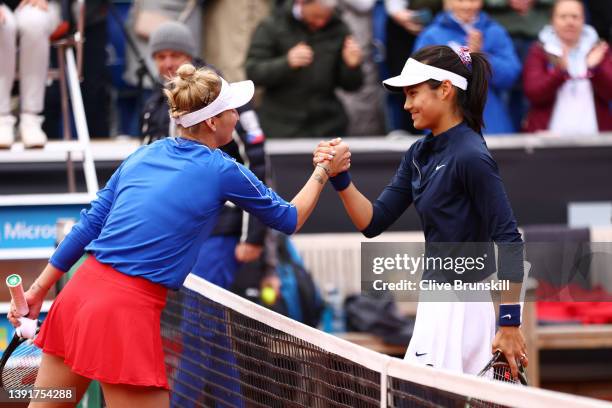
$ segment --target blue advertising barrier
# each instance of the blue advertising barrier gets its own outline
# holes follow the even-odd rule
[[[12,249],[54,248],[56,244],[56,224],[59,219],[66,218],[72,218],[78,221],[80,212],[87,205],[79,204],[69,204],[71,205],[25,206],[13,206],[0,208],[0,251],[5,252]]]

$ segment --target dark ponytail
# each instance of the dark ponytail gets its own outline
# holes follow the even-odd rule
[[[466,78],[468,82],[468,86],[466,91],[456,88],[457,92],[457,105],[469,127],[480,134],[484,126],[483,113],[487,98],[488,82],[491,75],[491,68],[489,63],[484,54],[473,52],[468,55],[471,57],[471,64],[464,63],[457,53],[447,46],[430,46],[421,49],[413,54],[411,58],[425,64],[450,71]],[[442,82],[435,80],[426,81],[432,89],[438,88]]]

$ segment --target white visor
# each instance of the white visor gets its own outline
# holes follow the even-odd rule
[[[254,83],[249,80],[229,84],[221,77],[222,84],[220,92],[216,99],[211,103],[203,108],[196,111],[185,114],[177,118],[173,118],[176,125],[180,125],[186,128],[190,127],[205,120],[209,119],[227,110],[237,108],[247,104],[253,98],[254,92]]]
[[[409,58],[404,66],[400,75],[384,80],[383,84],[388,90],[397,92],[408,86],[416,85],[431,79],[439,81],[448,80],[455,86],[463,90],[467,89],[468,82],[466,78],[452,72],[439,68],[424,64],[413,59]]]

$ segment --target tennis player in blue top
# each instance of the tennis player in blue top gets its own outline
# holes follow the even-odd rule
[[[481,53],[470,53],[467,49],[453,50],[445,45],[422,48],[409,59],[400,75],[383,81],[388,90],[405,93],[405,110],[411,113],[415,128],[430,131],[428,135],[415,142],[405,154],[394,177],[373,204],[352,183],[348,171],[331,179],[354,225],[368,238],[376,236],[392,225],[410,205],[414,203],[424,230],[427,252],[445,247],[438,243],[462,243],[448,246],[456,248],[466,247],[468,242],[485,251],[483,268],[461,276],[463,281],[480,282],[493,273],[496,269],[493,242],[498,245],[500,265],[498,277],[509,282],[509,289],[501,294],[499,329],[496,335],[495,312],[488,293],[489,301],[465,301],[419,302],[414,332],[405,359],[419,364],[476,374],[491,360],[491,352],[500,349],[509,361],[513,376],[517,377],[517,360],[527,366],[526,345],[520,330],[520,293],[523,276],[522,239],[495,162],[487,148],[481,133],[490,65]],[[446,273],[438,268],[423,271],[423,279],[451,283],[461,275],[455,270]],[[336,142],[320,143],[314,154],[314,163],[322,163]]]
[[[60,245],[41,274],[26,293],[31,318],[37,317],[46,291],[86,252],[90,255],[55,300],[35,342],[44,352],[35,386],[45,388],[76,387],[78,402],[92,379],[100,381],[108,407],[166,407],[170,404],[160,332],[160,316],[165,303],[167,288],[178,290],[194,264],[203,240],[207,238],[224,203],[231,201],[259,218],[270,227],[288,234],[298,231],[311,213],[329,176],[349,168],[350,154],[346,145],[336,146],[334,161],[318,165],[304,186],[291,202],[285,201],[260,181],[246,168],[217,148],[229,142],[238,117],[235,109],[251,100],[255,89],[251,81],[229,84],[212,71],[187,64],[181,66],[165,91],[170,107],[170,114],[179,129],[180,137],[163,139],[140,148],[122,163],[88,209],[82,212],[80,221]],[[8,317],[16,327],[18,314],[12,306]],[[36,401],[31,406],[53,405]]]

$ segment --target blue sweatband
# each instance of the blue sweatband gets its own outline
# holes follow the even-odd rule
[[[520,326],[521,322],[521,308],[520,304],[501,304],[499,307],[499,326]]]
[[[335,190],[340,192],[341,191],[345,190],[351,183],[351,177],[349,172],[348,171],[344,171],[329,179]]]

